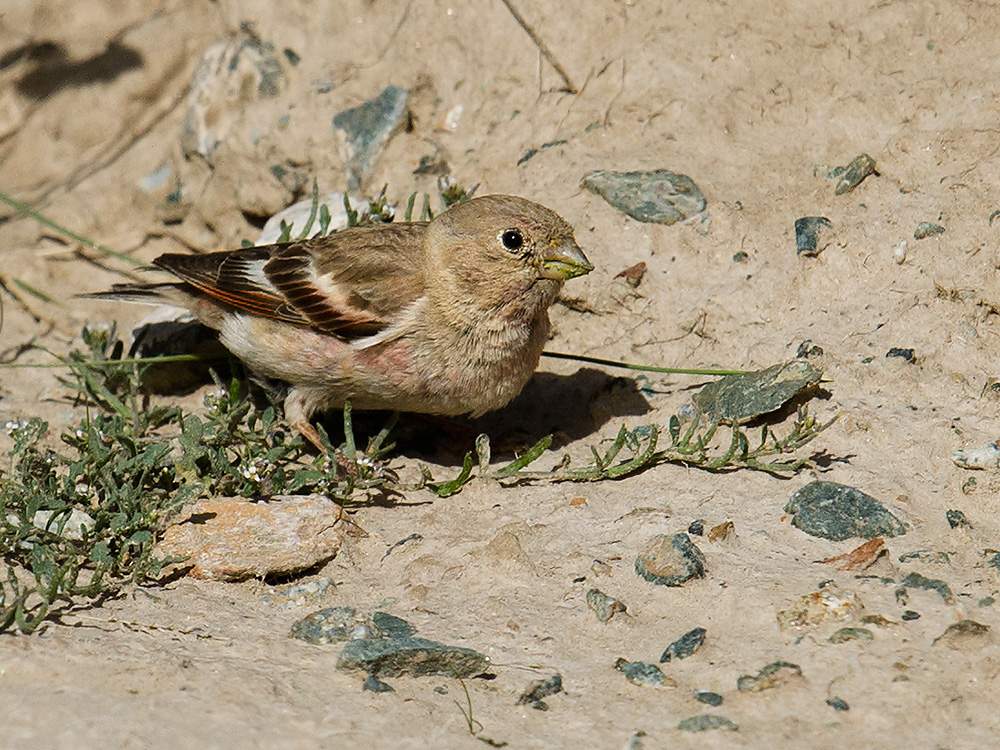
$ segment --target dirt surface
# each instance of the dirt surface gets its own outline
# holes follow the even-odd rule
[[[1000,5],[980,2],[565,2],[519,8],[580,91],[574,94],[501,2],[214,3],[13,1],[0,11],[0,188],[89,237],[147,262],[161,252],[232,246],[296,195],[270,169],[280,164],[333,190],[347,185],[330,118],[395,84],[409,90],[412,127],[390,140],[366,185],[397,199],[434,186],[434,175],[414,175],[422,156],[442,158],[460,183],[538,200],[567,217],[597,270],[564,290],[580,302],[555,307],[553,350],[660,364],[755,368],[790,359],[807,338],[819,347],[831,397],[817,405],[819,417],[841,416],[811,447],[830,459],[787,480],[748,471],[717,475],[669,464],[619,482],[503,488],[483,481],[444,501],[421,492],[392,507],[366,507],[352,517],[369,536],[350,540],[324,571],[338,586],[305,606],[286,610],[263,598],[272,586],[181,580],[72,615],[32,637],[0,637],[0,746],[133,748],[483,747],[483,737],[515,747],[641,747],[984,748],[997,744],[998,574],[984,550],[1000,546],[998,474],[958,469],[950,454],[996,439],[1000,402],[988,386],[996,376],[998,232],[1000,49]],[[123,263],[105,260],[32,220],[0,208],[0,270],[58,297],[59,305],[31,300],[32,314],[5,292],[0,347],[4,361],[50,362],[29,343],[66,353],[84,322],[116,322],[127,331],[145,309],[73,298],[122,279]],[[359,676],[335,671],[338,648],[289,639],[290,624],[320,606],[383,607],[415,624],[424,637],[480,650],[493,660],[495,679],[466,682],[480,739],[468,732],[458,680],[397,678],[393,694],[362,693]],[[652,395],[610,396],[612,374],[543,359],[542,371],[514,405],[482,426],[535,439],[554,430],[560,447],[581,458],[622,424],[662,423],[688,401],[697,378],[654,378]],[[277,95],[230,110],[231,126],[210,164],[182,153],[188,85],[204,50],[237,34],[245,21],[280,53],[286,75]],[[861,543],[816,540],[791,526],[782,509],[791,493],[816,477],[853,485],[883,501],[909,527],[880,562],[860,573],[817,562]],[[634,222],[577,185],[590,169],[660,169],[689,174],[708,198],[708,220],[667,227]],[[655,534],[682,532],[696,519],[735,523],[735,535],[717,543],[695,536],[707,559],[707,577],[676,588],[655,587],[633,573],[635,556]],[[0,422],[38,414],[58,428],[80,417],[51,369],[19,369],[0,373]],[[826,580],[856,595],[865,609],[852,619],[783,630],[776,616]],[[674,688],[635,686],[613,668],[616,658],[655,662],[666,645],[695,626],[707,628],[707,644],[691,658],[662,665]],[[801,216],[828,216],[834,239],[817,257],[796,257],[793,222]],[[779,659],[801,666],[802,676],[761,693],[737,692],[737,679]],[[825,172],[864,152],[876,158],[878,173],[839,197]],[[559,672],[566,688],[541,711],[515,702],[529,684]],[[600,623],[584,600],[593,586],[627,603],[628,613]],[[883,616],[870,641],[828,642],[830,634],[866,614]],[[917,589],[897,598],[897,583],[911,571],[948,582],[955,598]],[[739,731],[682,732],[677,722],[700,713],[723,714]],[[964,641],[934,640],[962,618],[992,627],[992,633]],[[165,224],[157,208],[179,181],[187,208],[182,222]],[[444,435],[434,451],[447,472],[466,446]],[[616,273],[642,260],[650,269],[634,295]],[[139,182],[165,165],[173,169],[166,188]],[[972,529],[950,529],[946,510],[964,510]],[[724,696],[718,709],[694,701],[696,688]],[[945,233],[915,241],[922,220],[942,225]],[[898,558],[918,550],[947,553],[942,561]],[[894,347],[914,350],[915,361],[885,355]],[[839,712],[825,702],[835,696],[850,706]],[[385,552],[416,532],[422,538]]]

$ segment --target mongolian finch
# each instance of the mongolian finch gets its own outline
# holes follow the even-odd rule
[[[565,280],[594,270],[574,240],[572,227],[550,209],[516,196],[491,195],[458,204],[431,221],[349,228],[324,237],[288,243],[197,255],[165,254],[153,261],[181,281],[143,285],[119,285],[97,296],[171,302],[190,309],[201,322],[219,331],[221,342],[257,374],[285,381],[291,386],[284,403],[287,421],[322,450],[318,434],[309,421],[314,412],[342,406],[348,399],[355,408],[396,410],[443,415],[480,414],[502,407],[520,392],[536,368],[549,330],[548,308]]]

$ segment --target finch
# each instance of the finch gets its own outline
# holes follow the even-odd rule
[[[441,415],[479,415],[504,406],[519,393],[535,371],[550,328],[548,310],[565,280],[594,270],[574,239],[572,227],[553,211],[518,196],[490,195],[460,203],[428,222],[393,223],[351,228],[313,239],[206,254],[163,254],[153,264],[175,275],[177,282],[117,286],[94,296],[169,303],[188,308],[201,322],[219,331],[220,341],[254,372],[290,384],[284,407],[287,421],[322,451],[322,442],[309,420],[316,412],[341,407],[349,400],[354,408],[394,410]]]

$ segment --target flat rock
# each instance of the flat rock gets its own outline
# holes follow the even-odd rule
[[[623,172],[604,170],[596,170],[585,175],[581,182],[581,186],[602,197],[611,205],[640,222],[657,223],[669,225],[698,214],[706,208],[706,201],[700,190],[690,177],[665,170]]]
[[[827,622],[843,621],[859,616],[863,610],[863,606],[855,593],[849,590],[841,588],[834,584],[828,584],[818,590],[800,597],[788,608],[780,611],[777,615],[779,624],[784,630],[811,626]]]
[[[796,244],[796,254],[808,257],[816,256],[828,245],[832,235],[832,222],[826,217],[809,216],[796,219],[794,223],[794,229]]]
[[[673,659],[683,659],[692,655],[704,644],[707,630],[699,627],[691,630],[667,646],[660,658],[661,663],[669,662]]]
[[[655,584],[676,587],[693,578],[703,578],[705,574],[705,558],[703,553],[690,539],[687,534],[679,533],[672,536],[657,535],[637,557],[635,564],[635,572],[646,580]]]
[[[356,190],[362,187],[383,147],[403,121],[407,111],[408,95],[406,89],[396,86],[388,86],[376,97],[358,106],[341,112],[333,117],[333,129],[341,145],[342,154],[348,174],[348,190]]]
[[[341,670],[362,670],[372,677],[394,677],[402,675],[419,676],[439,676],[469,678],[482,673],[489,668],[490,662],[488,657],[472,649],[450,646],[422,638],[364,638],[347,641],[338,658],[337,668]]]
[[[343,538],[339,524],[342,509],[327,498],[319,495],[303,496],[277,496],[268,501],[253,502],[244,498],[219,498],[199,501],[188,508],[185,516],[167,528],[156,550],[156,555],[188,558],[177,567],[190,568],[189,575],[198,578],[235,581],[271,575],[287,575],[312,568],[333,558],[339,551]]]
[[[776,687],[782,684],[802,678],[802,669],[797,665],[792,663],[778,660],[764,667],[755,675],[744,675],[739,678],[737,684],[738,690],[742,692],[758,692]]]
[[[972,620],[965,619],[953,624],[946,629],[943,634],[934,639],[933,645],[941,645],[958,650],[977,650],[989,644],[990,627]]]
[[[831,177],[837,179],[837,183],[835,187],[835,195],[842,195],[855,189],[864,179],[873,174],[877,174],[875,159],[866,153],[862,153],[855,157],[848,165],[836,168],[830,172]]]
[[[607,622],[618,612],[627,612],[627,608],[625,604],[614,598],[605,594],[596,588],[591,588],[586,595],[586,599],[588,606],[595,614],[601,622]]]
[[[792,525],[813,536],[839,541],[855,537],[870,539],[877,537],[895,537],[906,533],[906,527],[877,500],[855,488],[828,481],[813,481],[793,494],[785,507],[785,511],[793,515]]]
[[[562,676],[557,673],[547,679],[534,682],[524,691],[517,701],[517,705],[529,705],[538,710],[547,710],[548,707],[544,699],[556,694],[563,692]]]
[[[676,687],[676,682],[664,675],[662,671],[657,665],[643,662],[632,662],[620,657],[615,663],[615,669],[622,672],[629,681],[638,685],[646,685],[672,687]]]
[[[681,720],[678,724],[678,729],[682,731],[697,732],[717,729],[730,731],[734,731],[738,730],[738,726],[733,722],[724,716],[712,714],[702,714]]]
[[[697,409],[711,419],[728,423],[741,424],[778,409],[801,392],[817,384],[822,376],[822,370],[803,360],[793,360],[756,371],[724,377],[703,387],[691,398]]]

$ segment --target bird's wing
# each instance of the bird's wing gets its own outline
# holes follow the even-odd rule
[[[155,265],[169,271],[205,295],[239,311],[312,328],[349,340],[374,335],[389,327],[400,312],[424,294],[424,273],[423,240],[426,229],[424,222],[352,228],[323,237],[289,243],[198,255],[166,254],[154,260]]]

